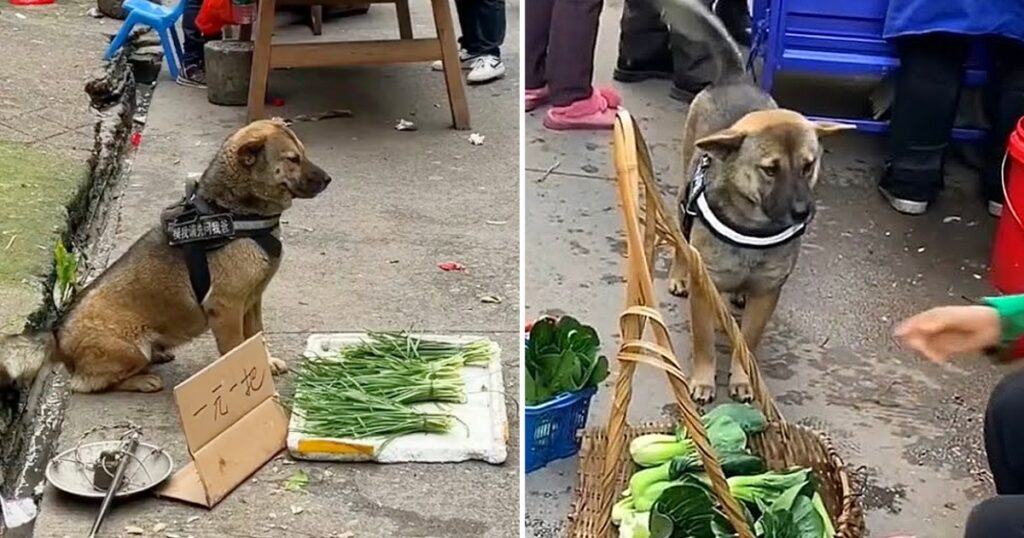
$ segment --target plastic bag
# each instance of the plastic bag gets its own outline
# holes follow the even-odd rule
[[[204,0],[196,19],[196,26],[204,36],[213,36],[218,34],[222,29],[225,26],[234,24],[231,0]]]

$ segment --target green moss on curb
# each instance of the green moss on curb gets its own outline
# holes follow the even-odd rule
[[[43,281],[52,272],[54,243],[66,232],[68,224],[67,209],[87,182],[88,174],[85,164],[73,161],[53,150],[46,150],[21,144],[0,141],[0,304],[0,333],[19,329],[25,318],[38,310]]]

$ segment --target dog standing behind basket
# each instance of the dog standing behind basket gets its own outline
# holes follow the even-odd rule
[[[844,463],[825,436],[806,427],[786,422],[774,403],[736,323],[711,280],[698,252],[687,244],[674,220],[666,216],[655,184],[649,152],[642,135],[627,111],[621,110],[614,130],[614,152],[620,203],[624,216],[628,249],[626,272],[627,305],[620,318],[621,343],[618,352],[619,370],[607,426],[583,430],[576,496],[568,523],[570,538],[607,538],[615,535],[611,510],[628,486],[635,467],[627,448],[635,438],[651,433],[674,434],[674,423],[627,425],[626,417],[632,394],[632,384],[637,362],[665,371],[680,412],[685,432],[699,455],[700,464],[707,473],[706,486],[720,515],[716,524],[729,524],[740,538],[752,538],[756,535],[747,510],[731,492],[720,461],[689,390],[687,379],[679,367],[665,322],[656,306],[652,273],[657,245],[681,246],[689,272],[690,294],[700,294],[713,304],[718,325],[723,328],[750,379],[754,395],[754,404],[768,420],[765,429],[749,437],[749,449],[763,460],[768,469],[782,471],[797,467],[809,468],[835,531],[836,538],[860,538],[864,533],[863,512]],[[651,522],[651,536],[691,536],[681,529],[664,528],[665,521]],[[761,535],[767,534],[762,521]]]

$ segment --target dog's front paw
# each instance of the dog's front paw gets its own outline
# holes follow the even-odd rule
[[[669,286],[669,292],[673,295],[684,298],[688,297],[688,292],[685,280],[683,279],[670,279]]]
[[[730,383],[729,390],[730,398],[735,401],[741,403],[748,403],[754,400],[752,387],[749,381],[744,379],[745,380],[731,380]]]
[[[133,392],[151,393],[161,391],[163,387],[162,379],[158,376],[153,374],[140,374],[132,377],[120,383],[117,387],[118,390]]]
[[[691,383],[691,397],[698,406],[704,406],[714,401],[716,394],[716,388],[713,382],[712,383],[695,381]]]
[[[285,373],[289,370],[288,366],[286,362],[280,359],[274,357],[270,357],[269,360],[270,368],[273,375],[280,375]]]
[[[176,358],[173,352],[165,349],[154,348],[154,349],[151,355],[151,364],[162,364],[167,363],[172,361]]]

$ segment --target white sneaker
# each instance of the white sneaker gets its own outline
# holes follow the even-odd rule
[[[470,70],[474,63],[474,61],[480,57],[479,55],[474,55],[463,49],[459,49],[459,58],[462,70]],[[443,62],[440,60],[436,60],[430,67],[435,71],[443,71]]]
[[[500,58],[490,55],[485,55],[477,58],[473,63],[470,71],[466,78],[468,82],[474,84],[486,83],[501,78],[505,75],[506,69]]]

